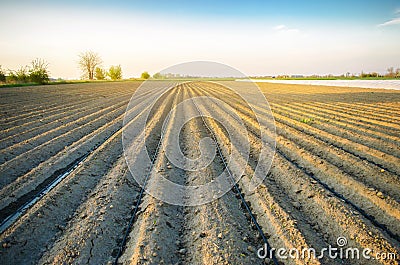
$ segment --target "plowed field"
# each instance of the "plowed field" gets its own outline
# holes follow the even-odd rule
[[[246,189],[257,164],[261,130],[269,137],[274,137],[275,133],[268,128],[259,128],[253,114],[229,88],[229,81],[220,83],[194,81],[168,84],[170,88],[157,103],[148,117],[148,127],[145,135],[147,148],[154,159],[151,171],[156,171],[169,180],[182,185],[199,185],[210,181],[225,169],[224,159],[232,152],[229,135],[222,124],[209,116],[234,125],[239,117],[247,129],[251,152],[245,172],[236,187],[220,198],[199,206],[178,206],[165,203],[144,192],[132,176],[125,161],[122,143],[123,120],[129,100],[141,83],[135,82],[97,83],[6,88],[0,88],[0,216],[1,228],[0,264],[112,264],[117,260],[121,264],[274,264],[274,260],[258,258],[257,253],[264,243],[264,235],[273,249],[312,248],[319,251],[330,246],[337,247],[339,236],[347,240],[345,248],[370,249],[371,259],[331,258],[327,255],[320,257],[277,258],[280,264],[400,264],[400,91],[352,88],[260,83],[260,88],[270,104],[276,127],[276,149],[271,169],[261,185],[254,192]],[[201,113],[205,118],[191,119],[180,132],[179,142],[183,155],[193,159],[202,155],[198,145],[202,138],[213,136],[220,151],[208,166],[199,171],[185,171],[171,163],[160,146],[172,145],[172,127],[195,113]],[[237,117],[233,116],[221,105],[207,101],[186,106],[184,111],[177,111],[174,105],[196,96],[207,96],[220,99],[236,110]],[[134,116],[132,123],[150,106],[151,91],[138,96],[143,100],[129,111]],[[253,108],[263,112],[265,106],[254,104]],[[163,126],[167,129],[162,138],[159,132]],[[239,84],[245,92],[247,84],[243,82]],[[191,194],[187,194],[186,201],[194,200]],[[155,185],[149,172],[149,185]],[[140,168],[139,160],[133,167]]]

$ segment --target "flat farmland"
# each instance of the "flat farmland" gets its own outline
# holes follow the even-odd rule
[[[113,82],[5,88],[0,89],[0,212],[1,232],[0,264],[114,264],[199,264],[275,264],[276,260],[259,258],[256,251],[267,242],[274,249],[311,248],[319,250],[337,245],[339,236],[346,239],[346,247],[371,250],[370,256],[394,254],[389,259],[335,259],[324,257],[276,258],[280,264],[400,264],[400,91],[375,89],[260,83],[258,85],[270,104],[276,129],[260,128],[252,112],[228,87],[233,84],[228,81],[218,83],[194,81],[168,84],[169,89],[158,101],[148,117],[149,129],[145,132],[147,150],[154,159],[149,174],[149,183],[157,188],[157,183],[151,182],[154,170],[170,181],[184,185],[199,185],[211,181],[225,169],[224,161],[235,148],[222,124],[235,124],[239,117],[246,128],[251,153],[243,176],[232,189],[220,198],[199,206],[178,206],[163,202],[144,192],[132,176],[125,161],[122,143],[123,121],[129,100],[141,82]],[[184,170],[171,163],[160,146],[170,146],[173,140],[172,128],[196,112],[206,117],[192,119],[184,125],[179,135],[179,144],[184,156],[194,159],[202,154],[198,144],[204,137],[212,137],[219,152],[208,166],[196,172]],[[258,164],[261,131],[271,138],[276,136],[276,149],[271,168],[260,186],[253,192],[246,188]],[[231,116],[224,106],[208,102],[185,105],[185,111],[174,109],[180,102],[197,96],[205,96],[221,99],[236,111],[237,116]],[[134,115],[133,124],[151,104],[150,99],[157,89],[156,85],[153,91],[138,95],[139,103],[129,110]],[[268,115],[266,105],[254,104],[252,108]],[[240,82],[240,89],[246,92],[246,82]],[[140,161],[130,166],[141,168]],[[160,135],[161,128],[167,129],[164,135]],[[186,200],[195,200],[189,193]],[[219,123],[208,117],[218,117]]]

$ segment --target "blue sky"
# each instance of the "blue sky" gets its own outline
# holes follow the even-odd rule
[[[367,20],[372,18],[385,19],[392,14],[393,10],[400,7],[399,1],[394,0],[390,1],[346,0],[326,1],[314,0],[300,1],[296,0],[272,1],[265,0],[257,1],[231,1],[223,0],[217,1],[213,0],[193,1],[162,0],[154,1],[104,1],[100,0],[84,1],[35,1],[36,4],[59,6],[72,6],[77,8],[81,7],[115,9],[126,9],[134,11],[147,12],[153,14],[176,14],[202,17],[217,16],[222,16],[244,18],[264,18],[267,16],[279,17],[284,16],[290,17],[290,16],[310,19],[315,18],[334,18],[332,19],[345,18],[352,20],[362,19]],[[21,3],[28,3],[31,1],[18,1]]]
[[[5,68],[15,69],[37,57],[45,59],[50,63],[50,69],[53,77],[78,78],[80,74],[76,64],[78,52],[89,50],[97,51],[103,58],[105,68],[121,63],[125,77],[137,76],[144,70],[154,73],[174,64],[196,60],[209,60],[227,64],[249,75],[302,74],[339,74],[347,72],[373,71],[384,72],[388,66],[400,67],[400,1],[274,1],[208,1],[201,1],[72,1],[0,1],[0,64]]]

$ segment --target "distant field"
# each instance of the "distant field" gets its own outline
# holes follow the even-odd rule
[[[114,262],[136,202],[140,207],[118,262],[127,264],[264,264],[264,260],[257,258],[257,249],[263,246],[263,242],[243,204],[233,190],[211,203],[193,207],[183,207],[166,204],[145,193],[143,198],[139,197],[140,187],[133,179],[125,162],[121,140],[124,113],[131,96],[139,86],[140,82],[70,84],[27,87],[10,87],[0,89],[0,223],[17,211],[57,177],[71,169],[67,176],[25,212],[0,235],[1,248],[0,259],[2,264],[105,264]],[[156,148],[159,141],[168,147],[170,135],[161,138],[158,134],[169,111],[184,99],[204,95],[215,97],[229,103],[248,129],[248,135],[253,152],[243,177],[238,183],[239,188],[270,244],[275,248],[312,247],[318,250],[335,244],[338,237],[347,237],[349,247],[371,248],[373,253],[394,253],[400,258],[400,91],[393,90],[264,83],[257,84],[268,100],[275,118],[276,132],[276,152],[270,172],[255,192],[249,192],[245,188],[255,170],[260,146],[256,120],[234,94],[223,86],[203,81],[181,83],[176,81],[151,115],[148,122],[153,126],[146,134],[149,149],[155,154],[154,168],[169,180],[187,185],[193,185],[209,181],[224,169],[222,161],[231,151],[229,136],[220,124],[210,119],[193,119],[184,128],[179,137],[183,155],[193,158],[199,156],[198,141],[213,132],[222,151],[222,156],[200,172],[186,172],[169,163],[164,153]],[[234,124],[234,118],[221,107],[204,104],[197,107],[189,105],[183,114],[175,112],[167,126],[173,126],[186,115],[197,111],[217,117]],[[295,260],[279,260],[285,264],[343,264],[338,260],[299,259]],[[134,108],[138,116],[148,107],[150,94],[141,95],[143,101]],[[367,264],[398,264],[398,260],[370,260]],[[366,264],[364,260],[344,260],[344,264]],[[258,104],[251,106],[265,112],[265,106]],[[270,138],[274,134],[266,128],[261,128]],[[241,90],[246,91],[247,84],[243,81]],[[227,86],[235,81],[222,81]]]
[[[307,79],[290,79],[286,80],[276,79],[255,79],[252,81],[259,83],[265,83],[263,82],[272,83],[292,84],[307,85],[332,86],[347,87],[372,88],[391,89],[400,90],[400,80],[390,80],[380,79],[372,80],[374,79],[368,80],[329,80]]]

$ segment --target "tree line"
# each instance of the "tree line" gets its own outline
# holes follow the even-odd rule
[[[371,77],[371,78],[375,77],[379,77],[396,78],[400,78],[400,68],[394,69],[394,67],[390,67],[386,70],[388,71],[383,75],[376,72],[372,72],[368,73],[361,72],[360,77],[365,78]]]
[[[50,79],[49,75],[48,64],[45,60],[37,58],[30,63],[29,65],[23,66],[16,70],[11,70],[4,71],[0,64],[0,83],[32,83],[43,84],[48,83]],[[108,70],[102,67],[103,60],[101,58],[99,54],[92,51],[87,51],[79,54],[79,58],[78,65],[82,72],[81,79],[96,80],[104,80],[108,78],[112,80],[118,80],[122,79],[122,70],[121,65],[111,65]],[[384,75],[375,72],[369,73],[361,72],[359,77],[363,78],[374,77],[400,78],[400,68],[395,69],[391,66]],[[176,78],[177,76],[170,74],[161,75],[160,73],[156,73],[153,75],[153,79]],[[141,79],[148,79],[152,76],[146,71],[141,74]],[[347,78],[351,73],[346,73]]]
[[[0,83],[33,83],[44,84],[50,82],[50,73],[48,69],[48,63],[42,59],[34,59],[30,65],[21,67],[17,70],[11,70],[4,71],[0,64]],[[122,70],[121,65],[111,65],[108,70],[102,67],[103,61],[99,54],[92,51],[87,51],[79,54],[78,66],[82,73],[81,78],[87,80],[104,80],[108,79],[114,80],[118,80],[122,79]],[[174,77],[169,75],[162,75],[156,72],[153,76],[154,79],[161,79]],[[141,74],[141,79],[148,79],[152,76],[146,71]]]
[[[44,84],[48,83],[50,80],[49,64],[45,60],[37,58],[30,63],[29,65],[23,66],[16,70],[6,69],[5,71],[0,64],[0,83],[23,84],[31,83]],[[104,80],[108,78],[112,80],[118,80],[122,79],[122,70],[121,65],[111,65],[107,71],[101,67],[103,62],[100,56],[97,53],[90,51],[79,54],[78,65],[82,72],[81,79],[95,80]]]
[[[31,61],[30,65],[22,66],[16,70],[8,70],[7,72],[0,67],[0,82],[7,83],[7,82],[12,83],[34,83],[43,84],[48,82],[49,78],[48,63],[41,59],[38,58],[32,61]]]
[[[101,65],[103,62],[100,56],[97,53],[90,51],[79,54],[79,63],[78,61],[79,66],[82,71],[82,75],[83,79],[95,80],[105,80],[108,76],[112,80],[118,80],[122,79],[122,70],[121,65],[111,66],[108,71],[101,67]]]
[[[108,71],[101,67],[102,62],[103,62],[99,54],[91,51],[87,51],[79,55],[79,66],[82,71],[84,79],[95,80],[93,79],[100,80],[105,80],[108,76],[112,80],[117,80],[122,79],[122,70],[120,65],[111,66]],[[146,71],[141,74],[141,79],[146,79],[150,78],[150,74]]]

